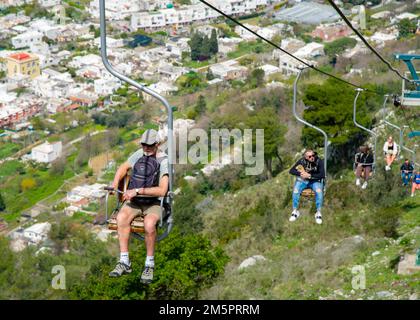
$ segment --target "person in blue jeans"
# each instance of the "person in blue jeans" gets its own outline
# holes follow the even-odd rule
[[[315,201],[317,210],[315,216],[316,223],[322,224],[322,216],[321,211],[323,203],[323,181],[325,177],[324,163],[322,159],[318,158],[317,154],[313,150],[309,149],[304,153],[302,158],[297,161],[290,170],[289,173],[297,177],[293,190],[292,198],[293,202],[293,211],[289,221],[294,222],[300,215],[298,208],[301,194],[304,189],[311,188],[315,193]]]
[[[401,171],[401,175],[404,187],[405,186],[407,186],[411,179],[413,172],[414,168],[412,164],[410,163],[408,159],[405,159],[405,161],[400,168]]]
[[[413,181],[412,188],[411,197],[414,197],[414,194],[416,190],[420,190],[420,170],[417,170],[413,177]]]

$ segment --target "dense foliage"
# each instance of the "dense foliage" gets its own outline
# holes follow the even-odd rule
[[[109,272],[113,267],[116,261],[104,260],[92,267],[85,280],[80,282],[71,288],[70,296],[74,299],[196,299],[200,290],[210,284],[212,280],[222,272],[227,261],[227,257],[219,247],[212,248],[210,241],[202,236],[195,234],[181,236],[179,232],[175,230],[171,235],[157,246],[157,251],[155,255],[155,280],[149,286],[141,284],[139,280],[142,271],[145,254],[144,246],[140,246],[132,242],[131,259],[135,263],[131,274],[118,279],[108,277]]]
[[[345,165],[345,163],[350,163],[356,149],[364,142],[367,137],[366,133],[355,126],[353,122],[353,106],[355,95],[355,91],[350,87],[333,79],[329,79],[323,84],[311,84],[306,88],[303,101],[307,108],[304,112],[304,119],[310,123],[314,123],[326,132],[331,142],[331,154],[330,159],[333,164]],[[357,122],[366,127],[371,127],[372,123],[371,116],[367,113],[375,109],[376,100],[370,95],[363,93],[359,96],[357,107]],[[323,147],[323,139],[322,135],[313,129],[304,126],[302,141],[305,146],[316,148]]]

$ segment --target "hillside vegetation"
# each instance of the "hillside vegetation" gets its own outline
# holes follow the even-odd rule
[[[420,198],[407,198],[408,190],[401,189],[399,175],[378,172],[367,191],[363,192],[354,186],[352,173],[329,183],[323,212],[324,222],[321,227],[314,222],[314,210],[312,202],[301,205],[303,214],[294,224],[287,221],[291,211],[291,181],[286,171],[273,179],[230,195],[222,196],[212,200],[212,208],[204,213],[204,233],[216,243],[223,246],[231,260],[227,266],[225,272],[211,288],[202,292],[201,298],[212,299],[296,299],[349,298],[378,299],[377,292],[391,291],[389,298],[407,299],[420,289],[419,275],[402,276],[396,275],[396,265],[405,252],[414,253],[420,244]],[[352,266],[363,265],[366,271],[366,290],[352,290]],[[252,255],[262,255],[267,259],[243,270],[238,270],[239,263]]]

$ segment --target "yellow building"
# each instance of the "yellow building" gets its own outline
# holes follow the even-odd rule
[[[26,53],[22,51],[21,53],[17,53],[9,55],[6,59],[7,59],[7,72],[8,78],[17,74],[28,75],[33,79],[40,75],[40,66],[39,57],[33,54]]]

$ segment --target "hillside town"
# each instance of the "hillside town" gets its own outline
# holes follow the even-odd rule
[[[35,0],[0,0],[0,185],[0,235],[7,236],[12,251],[17,253],[29,248],[36,248],[36,255],[53,250],[54,244],[49,235],[57,218],[61,216],[81,224],[102,242],[117,237],[117,233],[107,229],[105,213],[106,187],[112,180],[118,166],[136,149],[143,127],[166,131],[163,114],[147,111],[156,105],[152,96],[137,91],[112,75],[105,68],[100,54],[99,1]],[[330,5],[321,0],[206,0],[214,7],[242,22],[246,29],[233,23],[198,0],[106,0],[107,35],[106,39],[108,58],[116,70],[166,98],[174,105],[176,135],[183,129],[210,123],[226,123],[215,116],[211,118],[205,110],[214,112],[230,98],[222,95],[224,89],[236,89],[243,93],[256,88],[291,90],[293,81],[302,68],[302,62],[327,71],[336,71],[345,79],[366,79],[370,73],[380,75],[383,70],[363,61],[370,51]],[[377,48],[390,51],[401,46],[402,39],[420,36],[419,0],[405,1],[389,0],[366,2],[360,5],[349,5],[349,1],[336,0],[336,4],[342,8],[354,27],[363,32],[367,40]],[[205,165],[188,169],[180,179],[193,185],[199,175],[207,179],[234,161],[228,159],[226,163]],[[253,112],[258,102],[250,100],[245,109]],[[269,45],[259,37],[276,44],[280,49]],[[205,95],[213,89],[211,99]],[[292,58],[286,51],[299,59]],[[63,252],[70,252],[67,246]]]

